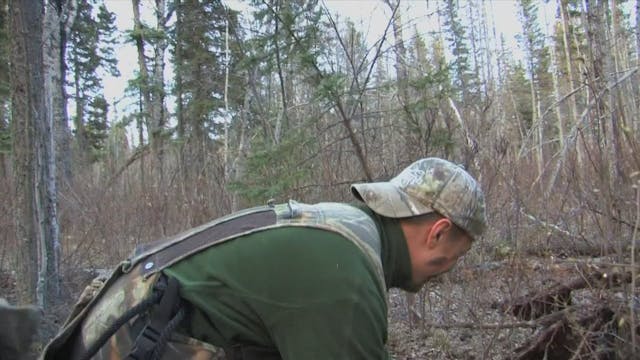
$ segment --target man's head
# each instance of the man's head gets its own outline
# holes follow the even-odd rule
[[[472,242],[480,237],[486,227],[484,196],[479,184],[462,168],[448,161],[437,158],[427,158],[416,161],[388,182],[357,184],[352,185],[352,192],[356,197],[364,202],[375,212],[383,216],[399,219],[407,241],[412,264],[414,290],[418,290],[429,278],[449,270],[459,258],[469,250]]]

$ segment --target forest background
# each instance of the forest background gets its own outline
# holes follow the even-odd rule
[[[87,280],[80,274],[113,267],[138,244],[176,233],[241,208],[275,201],[351,201],[348,188],[350,183],[388,179],[417,158],[439,156],[461,164],[480,180],[487,198],[490,230],[463,263],[466,270],[501,261],[511,264],[533,256],[538,259],[599,258],[633,274],[617,293],[616,313],[628,329],[637,329],[638,290],[635,282],[640,211],[639,30],[637,26],[640,0],[580,1],[513,1],[514,16],[518,21],[516,49],[496,29],[501,20],[491,9],[501,0],[411,1],[411,7],[423,6],[425,16],[409,17],[404,3],[394,0],[379,1],[387,18],[377,26],[381,35],[372,40],[347,17],[334,15],[322,1],[242,1],[242,13],[222,1],[134,0],[129,3],[134,25],[122,33],[115,28],[115,15],[102,0],[0,1],[0,209],[0,278],[16,303],[36,303],[53,316],[52,329]],[[119,75],[116,50],[124,41],[135,47],[135,74],[119,99],[105,98],[104,79]],[[503,278],[511,298],[523,293],[522,278]],[[636,352],[637,337],[618,334],[629,352]],[[551,10],[549,18],[541,18],[540,5]],[[422,21],[432,25],[430,31],[421,30]]]

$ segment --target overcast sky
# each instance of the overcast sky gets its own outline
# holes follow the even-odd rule
[[[341,18],[349,17],[365,36],[370,45],[380,39],[391,14],[389,7],[382,0],[324,0],[323,4],[336,16]],[[131,99],[120,100],[124,98],[124,90],[127,85],[127,81],[133,77],[134,71],[138,67],[136,52],[133,44],[119,44],[116,50],[121,77],[117,78],[106,76],[104,80],[106,98],[112,105],[110,113],[111,120],[119,120],[123,114],[133,111],[132,107],[135,100]],[[516,49],[515,34],[520,31],[520,25],[517,19],[515,0],[493,0],[490,11],[495,19],[500,20],[496,25],[498,32],[504,33],[508,45]],[[434,11],[434,1],[418,0],[403,1],[400,10],[405,28],[414,29],[407,24],[415,24],[418,31],[425,34],[439,26],[433,21],[429,23],[427,14]],[[131,0],[104,0],[108,9],[116,14],[116,26],[122,31],[133,29],[132,8]],[[143,0],[141,14],[150,24],[154,23],[153,14],[151,10],[152,2]],[[225,2],[237,10],[246,12],[247,8],[242,1],[234,0]],[[168,61],[166,81],[172,80],[170,65]],[[413,29],[405,33],[406,37],[413,35]],[[553,14],[548,17],[548,22],[553,21]],[[388,45],[393,44],[390,38]],[[541,22],[545,21],[541,14]],[[432,8],[428,9],[428,3]]]

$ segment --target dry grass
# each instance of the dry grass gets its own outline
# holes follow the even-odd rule
[[[631,248],[638,208],[632,183],[598,177],[598,166],[586,165],[580,168],[570,163],[563,167],[549,193],[548,174],[538,178],[534,161],[516,158],[507,152],[503,157],[489,153],[479,155],[481,170],[480,177],[487,199],[490,228],[485,237],[453,272],[430,284],[423,290],[417,311],[423,315],[417,324],[410,324],[404,296],[395,290],[390,293],[389,330],[389,346],[396,359],[505,359],[514,355],[513,351],[544,329],[501,312],[494,304],[508,301],[578,275],[576,268],[567,265],[570,259],[588,260],[594,258],[626,266],[633,262]],[[183,183],[179,167],[166,164],[163,180],[142,182],[139,167],[135,164],[114,180],[98,166],[77,173],[72,184],[61,184],[59,200],[63,256],[61,267],[63,281],[60,302],[44,316],[40,346],[57,330],[81,290],[90,280],[95,270],[110,268],[126,257],[137,244],[173,234],[231,211],[229,196],[220,180],[213,176],[201,177],[188,183]],[[627,285],[603,292],[586,290],[574,293],[574,307],[585,308],[596,302],[609,304],[627,323],[616,331],[618,353],[611,357],[622,359],[631,352],[630,322],[639,323],[637,312],[628,313],[639,302],[638,289],[633,285]],[[12,195],[9,191],[0,195],[0,295],[14,300],[13,248]],[[332,194],[348,194],[347,184],[340,184],[344,189],[332,188]],[[0,186],[11,190],[9,177],[0,179]],[[320,199],[311,197],[299,200],[310,202],[348,199]],[[588,349],[587,353],[596,358],[597,349]],[[343,173],[334,178],[349,179]]]

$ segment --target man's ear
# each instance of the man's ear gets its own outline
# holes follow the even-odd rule
[[[445,233],[450,230],[453,224],[448,218],[442,218],[433,223],[433,224],[429,230],[429,233],[427,239],[427,244],[429,248],[433,248],[440,244],[444,239]]]

